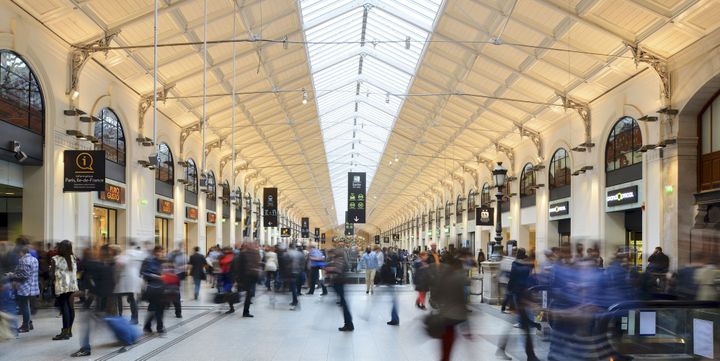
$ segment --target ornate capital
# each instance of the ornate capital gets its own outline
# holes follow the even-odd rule
[[[671,78],[669,70],[668,72],[667,60],[656,55],[650,53],[641,48],[638,44],[626,43],[624,44],[631,49],[636,67],[640,63],[645,63],[651,66],[656,72],[660,78],[662,86],[661,90],[665,107],[666,106],[670,106],[671,102]]]
[[[525,127],[520,123],[518,126],[521,136],[529,137],[530,139],[536,147],[538,157],[543,158],[543,142],[540,133]]]
[[[499,152],[504,153],[509,160],[510,162],[511,168],[509,169],[514,170],[515,168],[515,155],[514,150],[497,142],[495,145],[496,151]],[[488,169],[492,172],[491,166],[489,165],[488,164]]]
[[[195,132],[199,132],[201,130],[202,126],[202,122],[198,122],[182,129],[181,131],[180,138],[180,143],[181,153],[183,153],[184,144],[191,134]]]
[[[584,124],[585,134],[585,143],[589,144],[592,143],[591,130],[591,114],[590,109],[588,104],[576,101],[570,98],[563,94],[556,94],[561,98],[563,105],[564,109],[572,109],[576,110],[582,119]]]
[[[139,126],[139,130],[141,135],[143,134],[144,124],[144,118],[147,112],[153,104],[154,97],[152,93],[150,93],[141,97],[139,103],[138,110]],[[164,102],[166,101],[168,92],[174,87],[174,84],[171,85],[167,85],[157,92],[157,100]]]
[[[120,30],[115,30],[111,32],[106,32],[104,36],[97,40],[80,45],[75,46],[71,53],[70,60],[70,82],[67,94],[71,94],[75,91],[79,91],[79,76],[82,69],[94,52],[103,51],[107,56],[109,43],[120,33]]]
[[[206,158],[209,155],[213,149],[220,149],[222,146],[223,140],[221,139],[219,139],[212,142],[206,144],[205,151]]]

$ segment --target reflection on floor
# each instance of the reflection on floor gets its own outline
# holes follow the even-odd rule
[[[213,291],[205,287],[199,301],[193,301],[188,297],[183,302],[183,319],[176,319],[172,311],[166,312],[167,334],[145,336],[135,345],[123,350],[106,327],[100,324],[94,328],[91,336],[92,356],[85,359],[102,360],[228,360],[280,361],[299,360],[358,361],[362,360],[375,361],[393,360],[422,361],[439,359],[440,341],[426,337],[422,321],[427,312],[414,307],[415,293],[410,286],[397,287],[400,306],[400,327],[385,325],[390,319],[391,297],[386,287],[379,287],[374,295],[366,295],[362,285],[348,286],[348,296],[356,330],[350,333],[337,332],[337,328],[342,326],[342,315],[332,291],[327,296],[313,295],[300,297],[300,309],[289,311],[289,294],[266,292],[261,286],[251,310],[255,318],[241,318],[241,311],[230,315],[224,315],[227,306],[216,306],[211,303]],[[51,337],[59,332],[61,321],[54,310],[44,308],[34,316],[34,330],[15,339],[0,343],[0,359],[17,361],[32,360],[66,360],[78,348],[83,329],[83,315],[79,312],[70,341],[51,341]],[[452,356],[452,360],[493,360],[497,342],[501,334],[511,332],[508,353],[515,360],[525,360],[522,338],[518,329],[511,327],[515,319],[487,305],[473,305],[469,329],[472,339],[459,336]],[[545,359],[548,344],[538,340],[534,343],[540,359]]]

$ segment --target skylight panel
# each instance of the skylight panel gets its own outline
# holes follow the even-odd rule
[[[315,96],[338,218],[338,223],[344,222],[344,212],[346,208],[346,173],[350,171],[363,171],[367,173],[367,183],[371,184],[391,132],[415,73],[427,39],[434,25],[442,0],[368,0],[364,3],[356,0],[301,0],[300,5]],[[411,43],[404,42],[409,38]]]

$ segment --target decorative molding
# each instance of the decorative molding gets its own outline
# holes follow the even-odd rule
[[[202,126],[202,122],[198,122],[194,124],[184,128],[181,130],[180,139],[180,153],[184,155],[183,151],[184,147],[184,145],[186,141],[192,133],[201,131]]]
[[[577,111],[583,121],[585,133],[585,143],[592,143],[591,128],[591,113],[589,105],[572,99],[563,94],[556,94],[561,98],[563,105],[564,109],[573,109]]]
[[[541,136],[539,132],[529,129],[520,124],[518,126],[521,136],[526,136],[532,141],[536,148],[538,157],[543,158],[543,141]]]
[[[120,32],[120,29],[112,31],[106,32],[102,38],[80,45],[75,45],[70,55],[70,73],[69,86],[66,94],[70,95],[75,91],[79,91],[79,79],[80,73],[87,62],[94,53],[100,51],[104,52],[107,57],[109,51],[108,47],[110,43]]]
[[[463,172],[468,173],[470,174],[473,180],[473,185],[474,183],[475,188],[477,188],[479,184],[479,179],[477,170],[471,167],[464,165],[463,164],[462,168]]]
[[[656,55],[650,53],[641,48],[638,44],[626,43],[624,44],[631,49],[636,67],[641,63],[645,63],[651,66],[656,72],[660,78],[662,86],[661,89],[664,105],[668,107],[671,103],[672,92],[671,85],[671,76],[667,64],[667,60]]]
[[[213,149],[219,149],[222,147],[223,139],[219,139],[209,143],[206,143],[205,152],[205,156],[207,157],[211,153]]]
[[[143,134],[144,126],[144,118],[147,112],[153,105],[154,95],[152,93],[145,95],[141,96],[138,107],[139,130],[140,136],[145,135]],[[157,92],[157,100],[164,103],[167,99],[167,93],[176,85],[172,84],[171,85],[167,85]]]
[[[515,169],[515,153],[513,149],[503,145],[501,143],[497,142],[495,145],[496,151],[499,152],[504,153],[510,162],[511,168],[510,166],[511,171]],[[492,170],[488,164],[488,167],[492,173]]]

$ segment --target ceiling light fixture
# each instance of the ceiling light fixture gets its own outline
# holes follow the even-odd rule
[[[302,104],[306,105],[308,102],[308,97],[307,92],[305,88],[302,88]]]
[[[390,103],[390,93],[388,93],[390,92],[386,93],[386,97],[385,101],[387,105],[388,104]]]

